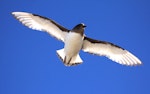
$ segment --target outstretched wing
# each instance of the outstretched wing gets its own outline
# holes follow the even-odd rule
[[[12,12],[12,16],[13,14],[15,18],[19,20],[22,24],[32,29],[41,31],[45,31],[51,35],[52,36],[58,39],[59,40],[63,41],[64,42],[65,35],[69,32],[69,30],[60,25],[54,21],[45,17],[43,17],[39,15],[29,13],[23,12]]]
[[[108,42],[95,40],[87,37],[84,38],[83,46],[82,50],[85,52],[86,52],[102,56],[105,56],[114,61],[121,64],[126,65],[132,66],[135,65],[139,65],[143,63],[135,56],[128,51],[118,46]]]

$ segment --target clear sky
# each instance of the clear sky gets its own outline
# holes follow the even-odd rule
[[[1,0],[0,7],[0,75],[0,94],[150,94],[150,57],[149,53],[150,43],[150,0]],[[83,64],[73,67],[65,67],[56,54],[56,50],[63,48],[63,43],[50,36],[46,33],[36,31],[28,28],[19,23],[10,13],[14,11],[20,11],[29,12],[41,15],[52,19],[69,29],[71,29],[77,24],[82,22],[88,27],[84,30],[86,35],[96,39],[108,41],[118,45],[128,50],[137,56],[143,62],[142,66],[131,67],[125,66],[120,65],[104,57],[95,56],[81,51],[80,53],[81,57],[84,61]]]

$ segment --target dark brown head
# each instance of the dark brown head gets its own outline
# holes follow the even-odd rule
[[[81,34],[82,36],[84,33],[84,29],[86,26],[82,23],[77,25],[70,31],[72,32],[76,32]]]

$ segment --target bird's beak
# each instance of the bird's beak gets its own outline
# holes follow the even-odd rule
[[[83,27],[86,28],[84,27],[88,27],[84,25]]]

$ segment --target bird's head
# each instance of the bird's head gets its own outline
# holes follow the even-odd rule
[[[77,25],[72,29],[72,32],[76,32],[79,33],[84,34],[84,28],[87,26],[85,24],[81,23]]]
[[[81,23],[77,25],[72,29],[83,29],[87,26],[83,23]]]

